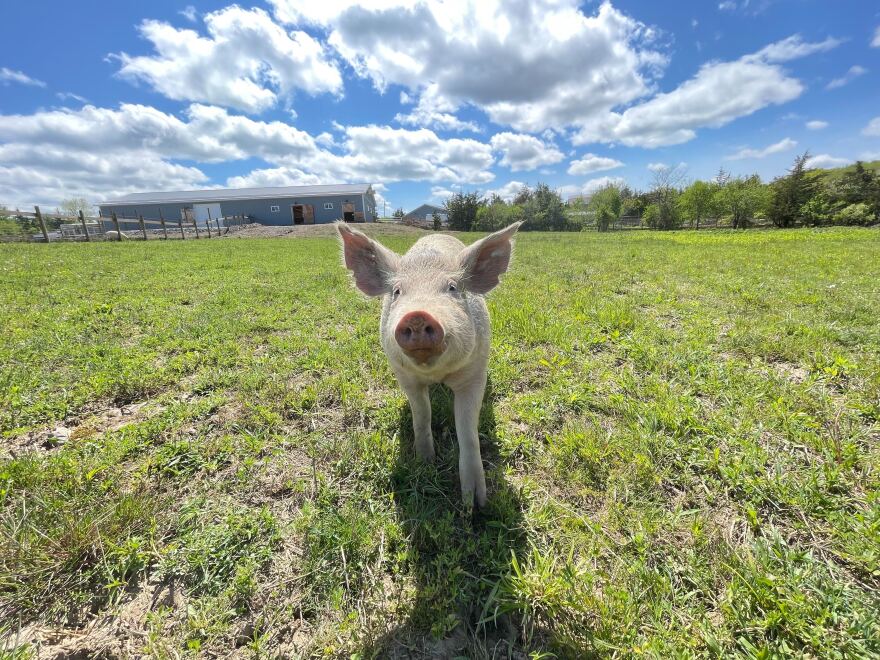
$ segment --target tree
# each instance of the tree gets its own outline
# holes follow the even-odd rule
[[[522,207],[514,204],[508,204],[499,198],[492,203],[484,205],[478,210],[476,220],[474,225],[474,229],[480,231],[497,231],[515,222],[520,221],[525,219],[524,211]]]
[[[810,156],[808,150],[796,157],[794,163],[787,176],[776,178],[772,185],[772,200],[769,210],[769,216],[772,222],[778,227],[789,227],[801,218],[801,210],[811,197],[816,193],[817,187],[816,181],[808,174],[807,163]]]
[[[770,199],[770,189],[762,183],[757,174],[749,177],[738,177],[728,178],[726,183],[718,188],[715,197],[715,202],[722,213],[730,217],[732,228],[747,228],[757,215],[765,211]]]
[[[603,232],[608,230],[610,224],[618,220],[620,216],[623,204],[622,193],[621,189],[613,184],[608,184],[594,193],[591,197],[587,208],[595,215],[597,224],[597,230]]]
[[[512,201],[512,204],[519,206],[522,206],[528,203],[532,198],[533,193],[532,192],[528,185],[523,185]]]
[[[710,183],[699,180],[692,183],[689,187],[685,189],[679,198],[679,205],[683,217],[692,223],[696,229],[699,229],[700,221],[704,219],[712,210],[715,193],[715,186]]]
[[[434,231],[440,231],[442,223],[440,216],[437,211],[433,211],[432,214],[433,227]]]
[[[525,216],[528,220],[527,228],[531,230],[560,231],[567,229],[567,223],[564,204],[559,194],[545,183],[538,183],[527,202],[522,205]]]
[[[404,217],[405,213],[403,209],[401,208],[397,208],[399,209],[395,210],[392,216],[393,217],[397,219],[401,219]]]
[[[485,203],[477,191],[467,193],[459,192],[454,194],[446,200],[444,207],[448,216],[448,224],[451,229],[462,231],[469,231],[473,230],[479,208]]]
[[[876,172],[866,169],[861,161],[857,161],[853,169],[848,171],[844,174],[836,188],[835,192],[840,201],[849,206],[856,205],[865,205],[869,212],[868,214],[871,219],[876,219],[880,214],[880,177]],[[860,217],[861,212],[845,214],[844,217]]]
[[[58,210],[59,214],[73,218],[78,217],[80,211],[87,217],[94,215],[93,206],[84,198],[75,198],[77,197],[63,200]]]
[[[685,169],[680,165],[672,168],[663,166],[655,170],[652,178],[651,195],[652,201],[657,207],[659,213],[656,225],[657,229],[671,229],[677,227],[680,221],[677,203],[677,199],[680,194],[680,188],[686,173]]]

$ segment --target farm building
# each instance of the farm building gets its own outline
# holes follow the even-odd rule
[[[136,228],[139,215],[149,219],[163,219],[175,222],[185,218],[185,213],[202,225],[211,219],[245,215],[252,221],[267,225],[321,224],[341,220],[356,222],[372,222],[376,220],[376,209],[374,193],[371,184],[320,185],[141,193],[130,194],[115,200],[110,200],[100,204],[101,217],[108,218],[115,211],[123,229]]]
[[[446,210],[442,207],[429,204],[423,204],[408,213],[402,218],[406,220],[423,222],[427,221],[429,222],[433,221],[433,214],[437,213],[444,225],[448,222],[448,215]]]

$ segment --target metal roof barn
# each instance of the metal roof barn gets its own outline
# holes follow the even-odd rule
[[[373,222],[377,219],[375,198],[371,183],[225,189],[221,188],[202,190],[135,193],[99,204],[102,217],[108,217],[115,212],[124,230],[134,228],[139,217],[177,221],[188,214],[200,224],[228,217],[244,215],[254,222],[269,225],[319,224],[342,220],[353,222]]]

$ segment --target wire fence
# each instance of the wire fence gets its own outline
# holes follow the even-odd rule
[[[183,217],[173,220],[160,218],[146,218],[142,215],[121,218],[114,212],[108,216],[86,216],[81,210],[75,217],[58,213],[44,213],[36,205],[33,212],[16,210],[0,212],[0,219],[11,221],[0,225],[0,242],[87,242],[96,241],[208,239],[225,235],[232,229],[252,222],[249,216],[242,215],[211,217],[209,210],[207,218],[196,219],[190,209],[184,209]]]

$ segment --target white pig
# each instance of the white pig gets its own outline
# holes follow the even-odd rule
[[[342,241],[345,266],[352,271],[356,287],[369,296],[383,296],[380,331],[382,346],[411,407],[416,453],[423,460],[432,461],[435,455],[431,427],[431,407],[428,387],[434,383],[444,383],[454,392],[454,414],[459,447],[459,468],[462,497],[466,504],[475,501],[480,507],[486,504],[486,486],[478,439],[478,420],[486,383],[491,330],[488,310],[483,296],[495,287],[508,267],[512,250],[512,238],[522,223],[517,222],[468,246],[450,235],[434,234],[422,238],[402,257],[344,223],[336,223]]]

